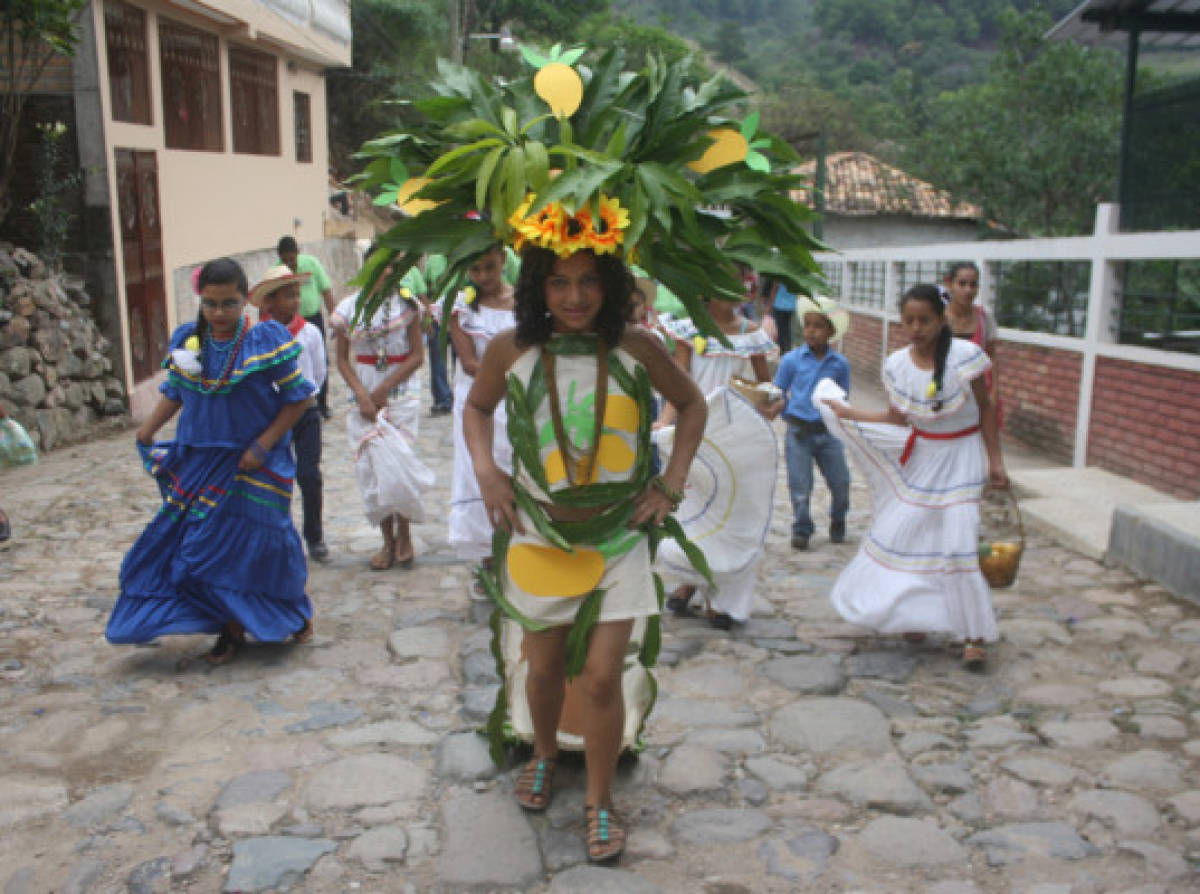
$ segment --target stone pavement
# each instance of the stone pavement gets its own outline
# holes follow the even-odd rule
[[[836,547],[818,534],[809,553],[788,548],[789,510],[781,465],[773,529],[753,620],[728,635],[696,619],[667,619],[658,702],[647,728],[647,751],[621,770],[617,804],[632,822],[628,852],[617,870],[586,867],[582,845],[580,769],[566,766],[549,812],[530,817],[514,806],[510,770],[497,774],[475,732],[496,685],[482,613],[468,598],[469,571],[446,548],[444,523],[450,465],[450,418],[423,418],[420,444],[440,475],[428,523],[417,528],[418,563],[413,571],[368,572],[377,535],[361,518],[341,420],[326,427],[327,525],[334,563],[311,568],[310,592],[319,610],[313,644],[250,646],[233,665],[211,669],[201,658],[211,639],[179,636],[142,648],[109,646],[102,637],[121,556],[156,507],[157,488],[141,471],[129,434],[62,451],[0,477],[0,502],[12,518],[14,540],[0,548],[0,884],[5,892],[309,891],[744,892],[1160,892],[1200,891],[1200,610],[1035,534],[1014,587],[994,594],[1004,636],[983,675],[965,672],[944,642],[915,647],[848,629],[830,608],[826,595],[869,520],[865,490],[855,484],[850,543]],[[827,496],[818,484],[816,511],[826,512]]]

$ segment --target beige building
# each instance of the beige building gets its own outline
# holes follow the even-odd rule
[[[191,285],[191,272],[203,261],[226,254],[241,259],[252,281],[275,260],[274,246],[281,235],[293,234],[304,250],[322,257],[334,278],[351,273],[352,245],[326,238],[326,219],[330,216],[325,71],[352,63],[349,0],[93,0],[81,15],[81,41],[70,69],[80,166],[86,171],[86,204],[91,218],[108,218],[112,243],[108,252],[91,237],[88,284],[102,293],[98,313],[115,344],[112,360],[130,389],[133,416],[142,417],[157,397],[158,369],[172,328],[197,314],[197,300]],[[111,266],[111,273],[97,273],[95,266]]]

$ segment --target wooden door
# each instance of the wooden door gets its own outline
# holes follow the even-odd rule
[[[118,208],[124,269],[129,341],[135,382],[139,382],[156,373],[166,354],[168,342],[165,282],[162,259],[156,154],[152,151],[117,149],[115,153],[118,191]]]

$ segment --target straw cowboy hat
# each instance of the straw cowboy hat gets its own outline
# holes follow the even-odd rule
[[[848,311],[842,308],[836,299],[818,295],[813,297],[799,296],[795,313],[802,319],[805,313],[820,313],[828,319],[833,329],[833,334],[828,341],[836,342],[844,336],[849,326],[850,320]]]
[[[268,269],[265,273],[262,280],[251,289],[248,296],[249,303],[256,307],[260,306],[262,301],[266,296],[280,288],[293,283],[307,283],[311,278],[312,274],[308,272],[300,273],[295,273],[284,264],[278,264]]]

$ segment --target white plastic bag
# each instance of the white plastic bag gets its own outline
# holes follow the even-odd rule
[[[426,513],[421,494],[435,483],[435,475],[415,453],[408,438],[387,420],[386,411],[381,411],[374,424],[364,423],[357,439],[355,474],[363,499],[367,518],[373,524],[378,524],[391,515],[400,515],[412,522],[424,522]]]

